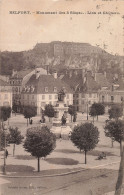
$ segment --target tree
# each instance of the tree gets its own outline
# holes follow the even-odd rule
[[[77,117],[77,113],[75,111],[73,117],[73,122],[76,122]]]
[[[110,119],[114,119],[119,120],[117,119],[123,115],[123,108],[116,105],[113,106],[108,110],[109,116]]]
[[[5,134],[5,131],[3,129],[1,132],[1,137],[0,135],[1,139],[1,145],[0,152],[5,146],[5,140],[6,139],[6,143],[8,146],[9,139],[9,135],[8,131],[6,135]],[[4,137],[6,136],[7,137],[6,138]]]
[[[86,156],[87,152],[95,148],[97,143],[99,142],[99,133],[98,128],[93,125],[92,123],[87,123],[86,121],[86,123],[79,125],[75,126],[72,132],[71,136],[71,140],[77,148],[79,148],[81,152],[82,149],[85,153],[85,164],[87,163]]]
[[[9,117],[10,119],[11,113],[11,107],[7,106],[9,107],[5,106],[1,106],[0,109],[0,119],[2,122],[2,124],[4,120],[5,122]]]
[[[8,140],[10,144],[13,144],[13,157],[15,153],[15,145],[17,145],[21,144],[21,143],[24,138],[21,134],[21,133],[18,129],[18,127],[12,128],[11,126],[9,129],[10,134],[9,132],[9,139]]]
[[[40,170],[40,159],[41,157],[45,157],[53,151],[56,145],[56,139],[55,135],[51,132],[50,131],[47,126],[43,126],[41,127],[34,127],[27,130],[26,139],[24,143],[24,147],[26,151],[31,153],[31,155],[36,157],[38,160],[38,173]]]
[[[92,111],[94,112],[91,114],[96,114],[97,118],[98,121],[98,116],[101,115],[103,115],[105,112],[105,108],[103,104],[99,103],[94,103],[94,105],[93,103],[91,107],[94,109]]]
[[[15,104],[13,104],[12,109],[14,112],[16,117],[17,109],[17,105]]]
[[[94,122],[94,117],[98,115],[97,114],[95,104],[92,104],[91,108],[90,106],[90,110],[89,114],[92,118],[93,116],[93,124]]]
[[[4,106],[0,106],[0,150],[1,150],[1,146],[2,140],[1,141],[2,137],[1,136],[2,136],[3,122],[8,120],[9,117],[10,119],[11,113],[11,107],[7,106],[9,107]]]
[[[114,140],[120,143],[120,155],[122,151],[122,142],[124,138],[124,121],[122,120],[116,120],[110,121],[112,120],[108,121],[107,121],[104,128],[105,130],[105,134],[108,138],[109,137]]]
[[[28,125],[28,120],[29,118],[29,122],[30,124],[30,119],[35,116],[36,116],[37,113],[36,108],[37,107],[27,106],[25,107],[24,108],[24,113],[23,113],[25,118],[27,119],[27,127]]]
[[[50,118],[54,117],[54,113],[55,113],[54,107],[50,104],[47,104],[45,107],[44,114],[49,117],[49,121],[50,123]]]
[[[75,110],[74,106],[73,105],[69,105],[68,108],[68,112],[71,116],[71,123],[72,121],[72,117],[74,116]]]

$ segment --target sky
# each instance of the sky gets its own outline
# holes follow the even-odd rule
[[[38,43],[44,42],[59,41],[79,42],[88,43],[92,45],[101,47],[110,53],[115,54],[124,55],[123,49],[124,47],[124,22],[122,17],[124,8],[124,1],[120,0],[104,1],[106,0],[34,0],[0,0],[0,51],[22,51],[31,49]],[[9,11],[30,11],[30,14],[10,14]],[[64,12],[70,11],[81,12],[85,14],[58,14],[59,11]],[[57,14],[36,14],[36,11],[47,12],[57,12]],[[103,14],[103,10],[105,12],[116,12],[119,14]],[[96,12],[96,14],[89,14],[87,13]],[[98,14],[99,11],[102,14]]]

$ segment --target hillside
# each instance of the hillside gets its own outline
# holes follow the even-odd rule
[[[11,73],[13,69],[18,70],[28,69],[30,68],[32,69],[36,67],[43,67],[43,68],[47,65],[49,65],[51,69],[58,69],[73,68],[77,67],[81,68],[84,67],[84,68],[96,71],[104,71],[104,70],[108,71],[113,70],[113,72],[118,72],[123,71],[124,57],[119,56],[115,56],[110,54],[98,47],[93,46],[87,43],[62,42],[56,41],[57,42],[45,43],[39,43],[31,50],[19,52],[1,52],[0,55],[0,74],[11,74]]]

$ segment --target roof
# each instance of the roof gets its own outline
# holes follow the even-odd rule
[[[69,74],[65,75],[62,80],[68,84],[71,88],[75,90],[75,92],[84,92],[89,91],[87,92],[92,91],[98,91],[96,90],[100,89],[100,85],[95,81],[93,76],[92,76],[91,72],[86,72],[88,73],[84,76],[85,78],[82,77],[82,73],[77,75],[73,74],[71,75],[73,76],[69,77]],[[87,81],[84,81],[85,80]]]
[[[17,73],[19,77],[23,78],[30,73],[35,73],[35,71],[40,71],[40,74],[46,75],[47,73],[47,71],[45,69],[41,68],[35,68],[37,69],[32,69],[24,70],[20,71]]]
[[[108,81],[106,77],[101,73],[95,73],[95,79],[98,84],[102,87],[110,87],[111,85]]]
[[[69,85],[72,90],[75,90],[77,86],[82,85],[83,84],[83,80],[81,75],[77,75],[73,74],[72,75],[70,78],[68,73],[67,75],[66,75],[62,78],[62,82],[63,81],[68,85]]]
[[[20,71],[17,73],[19,77],[23,78],[28,74],[33,71],[31,70],[33,69],[27,69],[29,70],[24,70]]]
[[[64,82],[60,79],[59,78],[55,79],[52,75],[40,75],[37,79],[35,74],[33,74],[30,78],[28,82],[27,81],[26,86],[34,87],[34,89],[32,93],[37,94],[35,93],[40,94],[51,94],[55,93],[55,94],[59,92],[62,88],[65,88],[65,92],[68,93],[73,93],[72,89]],[[30,89],[29,92],[26,91],[26,94],[27,93],[31,93]],[[48,90],[48,91],[44,89],[47,88]],[[56,88],[56,91],[53,90]],[[25,93],[23,90],[22,92]]]
[[[86,87],[86,89],[85,90],[89,92],[90,91],[96,91],[101,88],[100,87],[99,83],[95,81],[93,76],[91,74],[87,74],[86,83],[84,84]]]
[[[7,82],[0,79],[0,86],[9,86],[9,82],[8,84]]]

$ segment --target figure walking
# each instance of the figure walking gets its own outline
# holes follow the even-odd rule
[[[8,156],[8,150],[6,150],[6,159]]]

